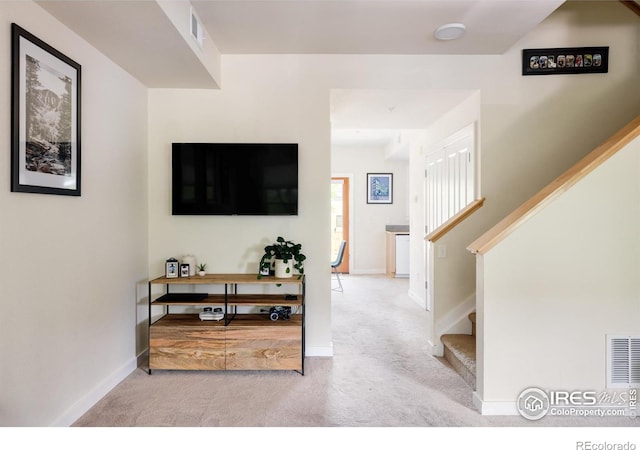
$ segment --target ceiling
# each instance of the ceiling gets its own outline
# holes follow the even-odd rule
[[[331,91],[330,107],[333,146],[364,147],[387,147],[397,141],[401,130],[412,130],[425,128],[427,124],[433,122],[474,94],[475,90],[447,90],[443,89],[433,90],[414,90],[410,89],[390,90],[362,89],[335,89]],[[408,158],[407,148],[402,146],[393,146],[397,157]]]
[[[191,0],[201,20],[222,53],[229,54],[275,53],[406,54],[498,54],[503,52],[557,8],[563,2],[554,0],[345,0],[227,1]],[[439,26],[453,22],[464,23],[467,28],[466,36],[459,41],[443,42],[435,39],[433,33]]]
[[[219,88],[220,55],[229,54],[390,54],[413,55],[440,54],[502,54],[561,5],[565,0],[244,0],[190,0],[205,33],[205,43],[209,49],[206,54],[197,47],[189,34],[191,12],[187,0],[36,0],[39,5],[147,86],[175,88]],[[380,140],[381,129],[411,128],[417,114],[421,115],[421,122],[447,110],[468,93],[454,92],[354,91],[337,93],[332,101],[332,122],[336,128],[358,128],[360,136],[367,127],[379,129],[373,140]],[[467,30],[460,39],[445,41],[435,39],[433,33],[438,27],[448,23],[463,23]],[[348,124],[350,116],[359,118],[360,125]]]
[[[399,54],[403,55],[446,54],[501,54],[558,8],[565,0],[251,0],[190,0],[195,12],[208,34],[210,43],[222,54]],[[187,28],[190,20],[189,8],[176,8],[177,4],[188,5],[189,0],[35,0],[38,4],[149,87],[212,87],[202,80],[204,62],[195,56],[197,49],[178,28],[183,22]],[[460,40],[438,41],[432,36],[437,27],[449,23],[464,23],[467,32]]]

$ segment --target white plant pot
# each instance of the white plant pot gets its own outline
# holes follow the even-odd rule
[[[275,277],[280,278],[289,278],[293,276],[293,261],[289,259],[286,265],[281,259],[275,259]]]

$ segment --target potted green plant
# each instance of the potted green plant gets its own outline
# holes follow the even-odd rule
[[[206,275],[206,268],[207,264],[206,263],[202,263],[197,265],[199,275],[202,276]]]
[[[293,276],[293,269],[296,269],[301,276],[304,272],[304,263],[306,256],[301,252],[302,246],[279,236],[273,244],[269,245],[264,248],[264,254],[261,259],[259,265],[259,273],[258,278],[260,278],[265,274],[270,273],[272,259],[274,260],[275,272],[275,276],[279,278],[287,278]]]

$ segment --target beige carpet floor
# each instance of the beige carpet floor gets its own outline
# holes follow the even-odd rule
[[[383,276],[350,276],[344,277],[344,293],[332,292],[332,326],[334,353],[332,358],[306,358],[305,377],[293,372],[203,372],[156,371],[150,376],[143,367],[135,371],[77,421],[75,427],[492,427],[570,426],[574,427],[639,426],[639,419],[611,418],[546,417],[534,423],[517,416],[503,417],[481,416],[472,406],[472,390],[444,361],[429,354],[425,329],[426,313],[407,296],[408,279],[388,279]]]

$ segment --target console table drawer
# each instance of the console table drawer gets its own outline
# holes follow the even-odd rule
[[[151,326],[150,334],[149,369],[208,370],[225,370],[225,330],[221,327],[214,329],[202,327],[189,328],[181,327],[164,326],[160,327]]]
[[[226,333],[226,370],[302,370],[302,343],[300,327],[286,326],[237,327],[229,326]]]

